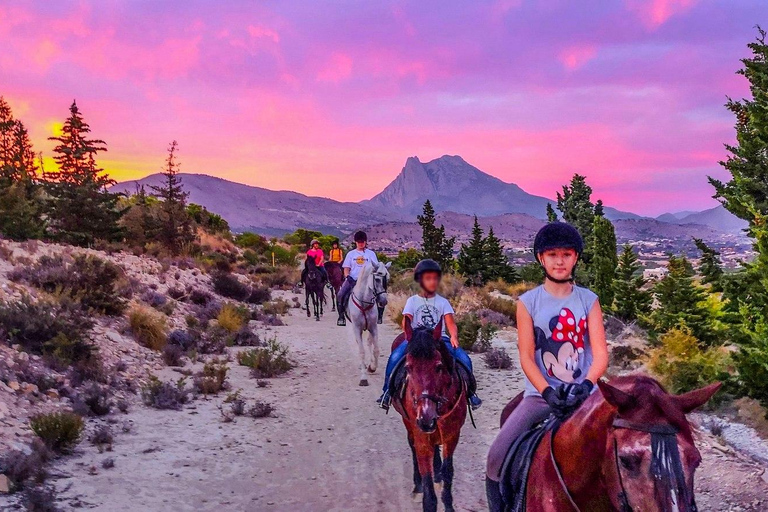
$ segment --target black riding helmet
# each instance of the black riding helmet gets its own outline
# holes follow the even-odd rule
[[[367,242],[367,234],[363,231],[357,231],[354,235],[354,241],[357,242]]]
[[[435,261],[431,259],[424,259],[418,262],[414,270],[414,281],[419,282],[423,273],[428,272],[436,272],[440,275],[442,275],[442,270],[439,264]]]
[[[579,259],[583,253],[584,245],[583,240],[577,229],[571,225],[563,222],[556,221],[548,223],[539,230],[534,240],[533,249],[536,260],[540,264],[539,254],[554,249],[571,249],[575,251]],[[564,282],[571,281],[572,278],[565,281],[553,278],[547,274],[547,278],[555,282]]]

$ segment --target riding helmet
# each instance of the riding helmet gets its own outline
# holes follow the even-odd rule
[[[312,239],[310,243],[310,247],[314,246],[315,244],[319,244],[319,241],[316,239]]]
[[[548,223],[539,230],[534,241],[533,249],[536,260],[540,262],[539,255],[544,252],[553,249],[573,249],[580,257],[583,251],[583,240],[577,229],[571,225],[563,222],[556,221]]]
[[[440,266],[437,262],[432,259],[424,259],[419,261],[414,270],[414,279],[416,282],[420,282],[420,279],[423,273],[428,272],[436,272],[440,275],[442,275],[442,271]]]
[[[367,234],[363,231],[357,231],[354,235],[354,241],[357,242],[367,242]]]

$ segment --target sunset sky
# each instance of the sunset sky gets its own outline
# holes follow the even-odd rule
[[[726,156],[722,144],[733,140],[732,116],[723,106],[728,96],[740,98],[748,94],[745,78],[735,74],[759,23],[768,27],[768,6],[765,0],[673,0],[325,1],[72,1],[0,2],[0,92],[30,130],[37,149],[49,157],[52,145],[46,138],[57,131],[75,98],[96,136],[107,141],[109,149],[99,163],[121,182],[159,171],[169,141],[178,140],[183,171],[209,174],[254,185],[354,201],[374,196],[397,175],[409,155],[425,160],[456,153],[478,168],[533,193],[550,196],[576,172],[586,174],[598,197],[611,206],[645,214],[715,206],[705,175],[727,176],[716,162]]]

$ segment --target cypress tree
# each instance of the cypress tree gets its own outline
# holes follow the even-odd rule
[[[495,236],[493,228],[489,226],[489,231],[487,236],[484,241],[485,257],[487,270],[485,278],[486,282],[500,279],[509,283],[518,282],[520,279],[515,268],[511,266],[505,254],[499,238]]]
[[[630,245],[625,244],[619,258],[615,277],[613,282],[614,296],[612,311],[615,316],[626,322],[637,320],[639,316],[647,314],[650,310],[652,298],[650,293],[642,289],[646,283],[641,271],[641,266],[635,253]]]
[[[58,172],[45,173],[45,189],[52,199],[48,207],[48,217],[53,236],[62,241],[78,245],[91,245],[95,240],[118,241],[123,237],[118,222],[122,214],[117,208],[118,194],[110,193],[107,188],[116,183],[97,166],[95,158],[98,152],[106,151],[106,144],[103,140],[86,138],[91,131],[74,101],[70,108],[70,115],[64,124],[61,136],[49,138],[58,143],[54,149],[56,162],[59,168]]]
[[[455,242],[455,237],[446,237],[444,226],[436,227],[436,218],[434,209],[428,199],[424,204],[422,215],[417,216],[418,222],[422,229],[422,252],[425,258],[429,258],[433,259],[439,263],[445,272],[453,272],[453,249]]]
[[[179,164],[177,160],[178,143],[174,139],[168,149],[168,154],[162,174],[164,179],[160,186],[151,186],[155,196],[162,201],[162,210],[160,234],[160,240],[172,254],[178,254],[184,246],[194,241],[195,237],[190,216],[187,212],[187,204],[188,192],[184,191],[181,179],[178,175],[179,171]]]
[[[587,184],[584,176],[575,174],[571,180],[570,184],[562,187],[562,193],[557,192],[557,206],[563,216],[563,220],[577,228],[584,241],[584,251],[581,258],[581,264],[578,270],[578,280],[587,286],[591,285],[590,281],[591,273],[589,269],[592,262],[593,238],[592,234],[594,228],[595,206],[591,201],[592,188]]]
[[[589,268],[591,288],[598,296],[602,305],[608,310],[612,307],[614,296],[613,283],[618,263],[615,231],[611,222],[602,215],[595,215],[593,223],[592,252],[592,261]],[[598,210],[602,212],[602,207]]]
[[[472,284],[479,285],[485,283],[488,272],[486,254],[486,247],[482,229],[479,224],[477,216],[474,216],[474,224],[472,230],[472,236],[468,244],[462,244],[457,260],[458,271],[465,277],[467,284]]]
[[[547,218],[548,222],[555,222],[559,220],[556,212],[553,207],[551,203],[548,203],[546,209]]]

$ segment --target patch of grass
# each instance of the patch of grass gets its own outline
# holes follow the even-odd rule
[[[294,367],[288,357],[288,347],[278,342],[276,338],[272,338],[266,341],[265,347],[242,351],[237,354],[238,364],[251,368],[251,375],[257,379],[274,377],[283,374]]]
[[[30,427],[35,434],[53,451],[59,453],[70,453],[75,446],[79,443],[83,431],[84,425],[83,419],[78,415],[72,412],[62,411],[35,415],[30,420]]]
[[[159,351],[163,349],[167,342],[166,328],[165,319],[146,307],[136,306],[129,312],[129,325],[136,340],[142,345],[153,350]]]
[[[148,382],[141,388],[141,393],[142,399],[145,405],[158,409],[165,410],[169,409],[178,410],[189,400],[189,392],[185,387],[186,379],[184,376],[174,383],[160,381],[156,376],[150,375]]]
[[[231,303],[225,303],[222,307],[216,318],[219,325],[220,326],[230,333],[234,333],[240,330],[246,320],[250,317],[250,313],[247,309],[238,307]]]
[[[215,394],[228,388],[227,375],[229,369],[225,361],[219,361],[214,359],[206,363],[201,371],[195,374],[193,380],[195,390],[203,395]]]
[[[513,363],[511,358],[504,348],[493,348],[486,352],[484,356],[484,360],[489,369],[508,369],[512,368]]]

